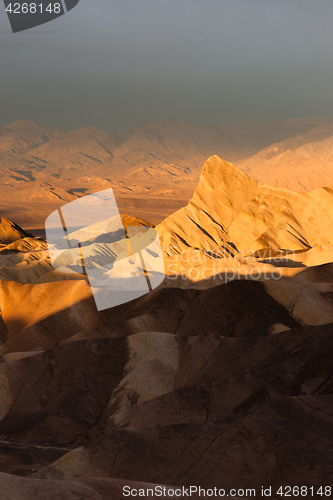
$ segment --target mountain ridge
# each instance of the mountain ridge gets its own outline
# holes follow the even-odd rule
[[[204,160],[213,155],[217,155],[233,163],[260,182],[298,191],[310,191],[318,187],[333,185],[333,166],[330,154],[333,138],[332,119],[318,117],[309,119],[291,119],[278,122],[230,122],[214,127],[170,120],[142,124],[132,130],[111,134],[92,126],[68,132],[56,127],[43,127],[27,121],[21,120],[1,129],[0,144],[0,173],[2,180],[2,198],[0,202],[1,215],[8,216],[26,226],[29,219],[25,214],[24,207],[28,204],[35,213],[33,227],[41,227],[48,214],[63,204],[86,194],[111,187],[114,191],[121,209],[158,223],[177,208],[184,206],[196,188]],[[142,201],[146,200],[147,208]]]

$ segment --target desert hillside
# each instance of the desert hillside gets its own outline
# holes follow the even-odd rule
[[[49,500],[123,498],[123,486],[145,490],[158,486],[238,489],[255,488],[258,497],[262,485],[273,488],[272,499],[281,485],[333,485],[333,400],[332,341],[333,309],[332,228],[333,190],[325,187],[303,194],[259,183],[232,164],[214,155],[205,162],[197,189],[187,206],[165,219],[158,227],[164,257],[166,278],[163,284],[148,294],[114,308],[98,311],[86,276],[78,272],[77,262],[68,261],[67,268],[52,269],[46,241],[35,237],[4,217],[0,225],[0,467],[0,487],[3,500],[24,499]],[[110,245],[122,245],[122,241],[103,242],[88,240],[83,251],[115,258]],[[146,225],[145,221],[124,214],[121,219],[125,227]]]
[[[275,186],[300,191],[308,191],[318,187],[333,185],[333,124],[332,120],[318,121],[318,125],[299,134],[274,143],[264,148],[253,156],[237,163],[238,167],[249,172],[259,181],[271,183]]]
[[[166,275],[162,287],[206,289],[236,279],[261,281],[273,296],[291,311],[296,319],[308,324],[328,323],[332,320],[331,309],[327,299],[333,279],[332,257],[333,253],[333,235],[330,215],[333,211],[333,188],[320,188],[309,193],[299,193],[259,183],[230,163],[214,155],[205,162],[198,186],[187,206],[172,214],[156,227],[161,245],[164,263],[158,273]],[[123,275],[123,260],[118,255],[127,251],[127,242],[123,232],[110,239],[107,227],[113,225],[106,220],[84,229],[87,235],[74,233],[69,237],[74,240],[78,239],[84,245],[83,254],[74,248],[51,262],[47,244],[42,238],[35,238],[7,219],[3,219],[0,228],[1,279],[32,285],[73,280],[72,286],[79,286],[83,283],[73,283],[89,280],[83,271],[81,259],[84,255],[85,265],[114,280]],[[138,225],[148,225],[144,220],[123,215],[122,221],[125,228]],[[130,264],[130,273],[134,276],[142,273],[141,264],[137,259]],[[147,272],[151,280],[157,269]],[[283,282],[287,284],[289,292],[285,294]],[[91,286],[100,286],[94,282],[90,279]],[[160,266],[155,258],[153,266]],[[64,248],[61,240],[58,248]]]

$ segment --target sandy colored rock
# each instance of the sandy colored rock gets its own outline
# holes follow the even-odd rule
[[[97,312],[89,285],[84,281],[61,281],[53,283],[34,285],[25,285],[20,283],[8,281],[0,281],[0,305],[3,319],[7,332],[7,343],[0,347],[1,354],[12,351],[29,350],[39,346],[61,340],[87,327],[97,326]],[[39,307],[42,302],[43,307]]]
[[[31,236],[30,234],[23,230],[19,226],[12,222],[8,219],[2,216],[2,220],[0,226],[0,243],[7,245],[17,241],[22,238],[26,238]]]

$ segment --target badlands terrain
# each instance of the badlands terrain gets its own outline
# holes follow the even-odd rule
[[[144,489],[159,485],[228,489],[255,489],[258,498],[262,487],[272,487],[272,498],[282,498],[276,494],[279,486],[333,486],[333,223],[333,188],[318,186],[319,178],[313,180],[315,189],[299,192],[261,182],[224,158],[211,156],[204,164],[198,184],[190,201],[155,227],[161,240],[166,276],[162,284],[145,296],[113,308],[98,312],[86,275],[79,273],[75,259],[56,269],[51,266],[47,244],[4,216],[0,226],[0,469],[1,500],[94,499],[121,499],[123,485]],[[4,165],[8,192],[22,182],[22,200],[30,185],[33,204],[38,202],[37,184],[50,192],[49,209],[73,199],[69,188],[56,187],[64,171],[58,171],[48,189],[41,179],[47,168],[49,177],[57,159],[48,150],[55,141],[67,141],[67,134],[50,128],[47,142],[40,144],[37,135]],[[226,139],[232,149],[237,140],[253,154],[271,141],[270,133],[256,144],[252,139],[252,129],[235,127],[233,136]],[[102,253],[117,265],[112,244],[89,240],[83,250],[94,258]],[[84,160],[69,140],[66,174],[80,170],[72,161]],[[99,137],[90,148],[100,146],[106,157],[115,145],[109,136]],[[145,225],[145,221],[128,214],[121,216],[125,227]],[[289,124],[300,135],[311,129],[310,121]],[[28,180],[11,180],[18,153],[24,169],[14,175]],[[120,181],[108,181],[127,199]],[[176,167],[186,172],[185,152]],[[144,167],[138,166],[136,177],[148,175]],[[96,161],[92,149],[85,162]],[[192,165],[190,174],[195,178],[197,167]]]
[[[259,182],[296,191],[311,191],[320,187],[333,186],[333,120],[325,118],[295,118],[272,123],[257,121],[224,123],[218,126],[198,125],[172,120],[145,123],[131,130],[110,134],[92,126],[68,132],[56,127],[39,126],[29,121],[20,120],[0,128],[0,165],[1,187],[0,214],[29,229],[43,229],[46,217],[58,207],[83,195],[113,187],[121,211],[157,224],[181,207],[186,205],[198,183],[202,167],[208,156],[217,155],[234,164]]]

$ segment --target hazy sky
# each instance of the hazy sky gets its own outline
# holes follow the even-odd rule
[[[129,128],[150,120],[158,121],[169,118],[212,125],[231,120],[263,119],[270,121],[292,117],[333,116],[333,0],[81,0],[77,7],[64,16],[33,30],[15,34],[11,33],[3,2],[0,0],[0,126],[21,118],[47,125],[58,125],[68,129],[94,125],[111,132]]]

